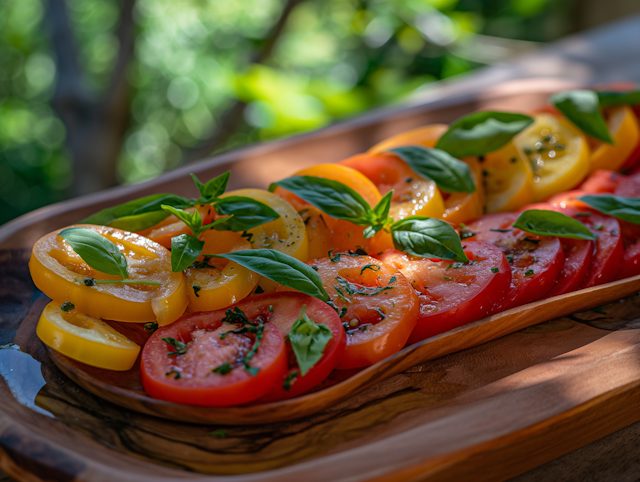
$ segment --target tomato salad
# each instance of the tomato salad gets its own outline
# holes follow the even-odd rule
[[[335,164],[320,164],[274,183],[268,190],[246,189],[228,192],[229,171],[204,183],[192,175],[199,197],[191,199],[169,193],[151,195],[102,210],[77,224],[50,233],[35,243],[29,265],[36,286],[52,299],[40,318],[36,332],[44,344],[81,363],[108,370],[128,371],[139,361],[141,382],[149,396],[175,403],[215,407],[268,403],[322,390],[335,370],[358,370],[376,363],[413,344],[484,317],[534,301],[640,274],[640,91],[610,92],[579,90],[557,93],[548,106],[534,113],[482,111],[462,117],[450,125],[432,124],[388,138],[368,151]],[[150,335],[141,347],[116,330],[119,323],[140,323]]]

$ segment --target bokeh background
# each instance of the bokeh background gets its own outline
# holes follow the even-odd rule
[[[566,35],[640,10],[635,1],[557,0],[0,0],[0,224],[43,205],[120,184],[146,181],[167,170],[239,146],[316,129],[380,105],[396,102],[426,85],[496,63]]]

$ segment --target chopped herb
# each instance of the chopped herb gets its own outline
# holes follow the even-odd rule
[[[274,311],[273,305],[269,305],[269,311],[273,313]]]
[[[220,321],[230,323],[236,323],[241,324],[250,323],[244,312],[237,307],[232,310],[228,308],[225,312],[225,317]]]
[[[339,315],[340,319],[346,315],[348,310],[346,309],[348,308],[344,307],[340,310]]]
[[[318,271],[319,267],[318,269],[318,266],[312,266],[312,269],[316,271]]]
[[[61,310],[65,312],[68,312],[74,309],[75,309],[75,305],[72,303],[68,301],[65,301],[60,307]]]
[[[361,269],[360,274],[362,275],[365,270],[369,269],[373,271],[378,271],[380,270],[380,266],[373,264],[367,264]]]
[[[201,289],[201,286],[197,285],[193,284],[195,285],[192,285],[192,288],[196,297],[199,297],[198,293]]]
[[[601,223],[595,223],[593,226],[595,230],[600,231],[604,228],[604,225]]]
[[[181,377],[181,373],[175,370],[176,369],[172,367],[170,371],[165,374],[168,377],[172,376],[176,379],[180,379]]]
[[[458,269],[462,267],[466,263],[460,262],[453,262],[455,263],[451,263],[446,269],[447,270],[452,268],[454,269]]]
[[[148,332],[149,334],[153,334],[159,327],[157,321],[151,321],[153,322],[148,322],[144,324],[144,330]]]
[[[85,285],[89,287],[93,286],[97,286],[96,285],[95,279],[89,277],[85,277],[82,281]]]
[[[535,256],[534,255],[533,260],[536,264],[538,262],[538,258]]]
[[[386,316],[379,307],[377,307],[373,309],[376,311],[377,311],[381,318],[381,320],[383,320],[387,317]]]
[[[389,285],[395,282],[397,279],[395,275],[391,275],[393,276],[391,277],[388,283]]]
[[[342,322],[343,327],[345,331],[346,332],[348,333],[350,329],[349,323],[345,321],[346,322]]]
[[[509,263],[512,263],[514,259],[513,255],[509,254],[510,255],[506,255],[506,258]]]
[[[208,435],[211,436],[223,438],[226,437],[227,433],[227,431],[225,430],[214,430],[216,431],[209,432]]]
[[[449,281],[453,278],[448,277],[444,277],[444,280]]]
[[[462,229],[459,231],[460,239],[463,240],[467,239],[474,236],[478,233],[468,230]]]
[[[367,331],[367,326],[362,326],[361,325],[360,330],[364,332]]]
[[[582,217],[589,216],[593,213],[589,212],[582,212],[574,215],[574,217]]]
[[[488,231],[494,232],[505,233],[510,232],[513,230],[510,228],[506,228],[508,229],[491,229]]]
[[[232,365],[227,362],[225,362],[219,366],[218,367],[213,369],[212,372],[222,375],[225,375],[231,372],[233,368]]]
[[[256,288],[254,295],[255,294],[261,294],[265,292],[263,288],[259,285]]]
[[[534,271],[533,269],[529,269],[527,270],[526,270],[524,274],[528,277],[534,275]]]
[[[197,269],[209,268],[210,267],[209,262],[209,258],[205,258],[203,261],[199,261],[194,263],[192,266]]]
[[[167,356],[176,355],[181,355],[186,353],[187,348],[186,344],[179,341],[174,338],[168,337],[163,337],[162,340],[173,347],[175,351],[167,353]]]
[[[346,303],[350,303],[350,301],[345,295],[345,294],[340,287],[341,286],[335,285],[334,284],[334,289],[335,289],[340,299]]]
[[[289,391],[291,387],[298,377],[298,371],[293,371],[289,374],[288,374],[283,383],[283,388],[285,391]]]
[[[248,233],[247,231],[243,231],[241,235],[241,237],[246,238],[249,243],[253,242],[252,241],[252,239],[253,233]]]
[[[619,233],[615,230],[612,230],[611,233],[612,236],[618,236]]]
[[[347,254],[352,257],[368,256],[368,254],[362,247],[358,247],[355,251],[349,251]]]
[[[249,364],[254,355],[256,354],[264,335],[264,325],[260,324],[257,328],[255,332],[256,337],[253,346],[249,352],[245,356],[242,361],[245,369],[251,376],[255,376],[259,371],[259,367],[251,367]]]
[[[538,240],[531,238],[527,236],[523,240],[531,243],[537,245],[540,243],[540,240]]]
[[[492,273],[497,273],[501,270],[497,267],[492,267],[491,270]]]
[[[406,178],[405,182],[407,183],[411,183],[413,180],[413,178],[409,177],[407,178]]]
[[[472,266],[478,263],[478,260],[476,259],[472,260],[469,263],[470,266]]]
[[[328,251],[328,256],[331,262],[332,262],[336,263],[340,261],[341,254],[332,255],[332,251],[336,248],[332,248],[332,249]]]
[[[394,288],[389,286],[383,287],[362,287],[356,284],[350,282],[344,278],[339,275],[336,279],[340,285],[348,295],[356,295],[371,296],[375,296],[387,290],[393,289]],[[389,283],[390,284],[396,280],[394,275]]]

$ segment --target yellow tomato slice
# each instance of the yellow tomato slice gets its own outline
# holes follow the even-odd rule
[[[448,196],[444,201],[445,211],[441,218],[451,223],[456,224],[463,223],[478,218],[484,214],[485,191],[482,179],[482,167],[476,157],[470,157],[463,160],[470,168],[472,178],[476,189],[474,193],[454,193]]]
[[[266,248],[278,251],[294,257],[302,261],[308,261],[308,240],[305,225],[300,215],[290,203],[275,194],[259,189],[241,189],[226,193],[220,197],[235,196],[248,197],[260,201],[272,208],[279,214],[280,218],[247,231],[250,236],[249,241],[254,249]],[[264,291],[268,292],[275,291],[278,284],[265,278],[260,278],[259,284]]]
[[[140,350],[139,346],[101,320],[90,317],[76,311],[65,312],[60,307],[60,302],[52,301],[45,308],[39,320],[36,330],[37,335],[43,343],[68,357],[91,366],[112,370],[125,371],[132,368],[138,356]]]
[[[634,150],[640,139],[640,128],[636,117],[631,107],[625,105],[609,109],[605,113],[607,120],[607,125],[614,144],[603,143],[598,141],[592,141],[590,161],[589,174],[597,170],[604,169],[615,171],[619,169]]]
[[[493,213],[514,211],[525,205],[533,202],[534,194],[533,172],[524,151],[511,142],[502,148],[485,156],[482,165],[485,183],[486,203],[486,209],[488,213]]]
[[[589,150],[587,138],[566,119],[546,113],[541,113],[534,116],[534,123],[514,137],[513,142],[527,155],[534,174],[534,202],[539,202],[547,199],[556,194],[573,188],[585,178],[589,170]]]
[[[161,286],[141,284],[100,284],[87,287],[82,280],[87,277],[103,280],[118,280],[118,277],[99,272],[88,266],[58,234],[62,229],[45,235],[34,245],[29,263],[30,272],[36,286],[52,299],[59,302],[70,301],[81,312],[95,318],[129,322],[147,322],[157,320],[160,325],[170,324],[184,313],[188,303],[183,274],[171,272],[170,253],[167,249],[143,236],[109,227],[90,225],[75,225],[93,230],[116,244],[127,260],[130,280],[143,280],[160,282]]]
[[[258,283],[259,277],[256,273],[233,262],[213,258],[209,260],[209,267],[200,268],[190,267],[184,271],[187,279],[190,311],[212,311],[227,307],[239,301],[249,295]],[[208,230],[203,236],[205,243],[203,254],[220,254],[249,249],[253,248],[248,240],[237,232]]]
[[[385,152],[396,147],[415,145],[433,148],[441,136],[447,131],[448,127],[446,124],[430,124],[425,126],[401,133],[386,139],[372,147],[368,152],[373,153]]]

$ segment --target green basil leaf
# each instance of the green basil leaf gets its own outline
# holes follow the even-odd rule
[[[588,90],[575,90],[561,92],[551,97],[550,102],[574,124],[585,133],[590,136],[605,142],[612,144],[613,142],[608,130],[607,124],[600,110],[600,105],[598,96],[595,92]]]
[[[139,231],[151,227],[170,216],[160,208],[163,204],[179,208],[189,207],[191,204],[186,198],[172,194],[156,194],[131,201],[102,210],[90,216],[81,222],[85,224],[105,225],[131,231]]]
[[[322,358],[324,349],[333,336],[331,330],[324,324],[317,324],[309,318],[305,311],[307,306],[304,305],[298,318],[292,327],[288,337],[299,367],[302,377]]]
[[[410,146],[391,149],[391,152],[396,154],[403,160],[417,173],[422,176],[435,182],[438,188],[450,193],[462,192],[467,193],[471,193],[475,192],[475,185],[468,165],[452,156],[444,150],[436,149],[428,149],[417,146]]]
[[[532,118],[522,114],[491,111],[484,111],[465,116],[452,123],[447,131],[438,141],[435,147],[444,151],[458,159],[469,156],[479,156],[496,150],[504,146],[517,134],[533,122]]]
[[[201,241],[193,236],[186,234],[182,234],[171,238],[171,263],[173,272],[179,272],[183,271],[196,261],[196,260],[201,254],[205,244],[204,241]]]
[[[381,230],[384,228],[384,224],[376,224],[378,225],[374,225],[366,227],[363,231],[363,237],[364,239],[368,239],[374,236]]]
[[[385,224],[389,217],[389,213],[394,192],[393,189],[386,194],[382,198],[378,203],[372,210],[374,216],[378,223]]]
[[[161,205],[162,209],[171,213],[177,217],[181,221],[185,223],[192,231],[196,228],[200,228],[202,224],[202,220],[200,214],[196,209],[193,214],[183,210],[174,208],[174,207],[166,205]]]
[[[513,226],[533,234],[544,236],[554,236],[563,238],[593,240],[597,239],[589,229],[577,220],[558,212],[532,209],[521,212]]]
[[[413,216],[394,223],[391,227],[391,232],[394,244],[396,248],[412,256],[442,259],[450,259],[462,262],[469,261],[462,247],[460,238],[452,226],[444,221],[438,219],[419,216]]]
[[[88,228],[77,227],[79,228],[69,228],[62,231],[59,234],[83,260],[91,267],[101,272],[113,275],[119,276],[123,279],[128,278],[127,261],[116,245],[107,238]]]
[[[194,173],[190,174],[196,185],[203,200],[207,201],[211,201],[216,199],[225,192],[230,176],[231,172],[229,170],[223,174],[210,180],[205,185],[200,181]]]
[[[244,231],[275,220],[280,217],[278,213],[266,204],[251,198],[236,196],[229,196],[219,200],[213,205],[219,214],[232,216],[224,225],[226,229],[236,232]],[[222,230],[217,227],[216,229]]]
[[[640,198],[633,198],[610,195],[600,195],[596,196],[590,195],[584,195],[578,199],[595,209],[605,214],[636,224],[640,224]]]
[[[608,92],[610,91],[597,92],[599,103],[602,108],[624,105],[636,106],[640,104],[640,90],[634,90],[636,91],[622,92]]]
[[[327,179],[309,176],[295,176],[276,182],[278,186],[288,190],[332,217],[349,221],[360,226],[367,226],[371,224],[372,210],[368,203],[354,190],[339,182]]]
[[[239,251],[231,253],[211,255],[213,257],[228,259],[282,285],[292,288],[326,302],[329,297],[317,272],[309,266],[293,257],[270,249],[253,249],[249,250]]]

